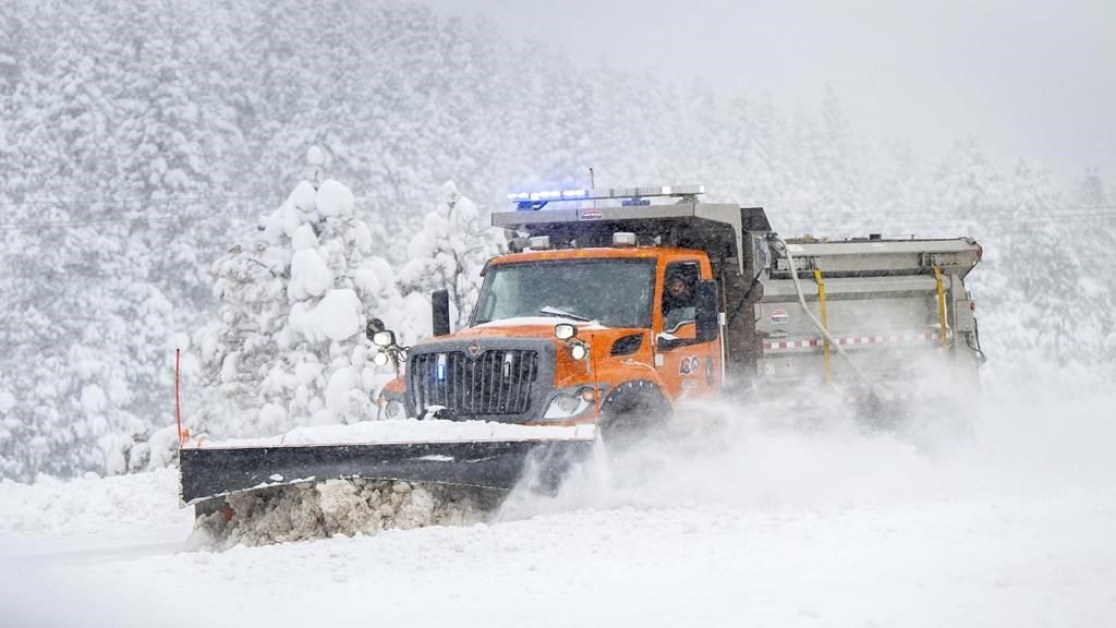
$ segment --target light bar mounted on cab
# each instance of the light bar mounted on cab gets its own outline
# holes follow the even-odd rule
[[[636,187],[628,188],[600,188],[588,190],[581,189],[573,190],[557,190],[534,192],[520,192],[507,195],[507,199],[516,204],[518,210],[536,211],[553,202],[564,202],[613,199],[620,200],[622,206],[633,206],[650,205],[650,198],[671,197],[693,201],[696,196],[704,193],[704,186],[699,185],[679,186]]]

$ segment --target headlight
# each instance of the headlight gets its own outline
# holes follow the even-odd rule
[[[405,408],[401,400],[397,398],[387,398],[381,394],[377,401],[378,411],[377,420],[390,419],[392,420],[405,418]]]
[[[571,355],[574,360],[583,360],[588,354],[588,347],[583,343],[575,343],[570,347]]]
[[[384,411],[386,418],[394,420],[404,418],[404,406],[399,400],[392,400],[387,402]]]
[[[555,325],[555,336],[560,340],[569,340],[577,335],[577,328],[573,325],[565,323]]]
[[[378,366],[384,366],[388,364],[389,360],[387,353],[383,352],[377,352],[372,359],[373,363]]]
[[[568,420],[580,416],[594,406],[595,392],[592,388],[582,388],[574,394],[559,393],[552,398],[542,418],[546,420]]]

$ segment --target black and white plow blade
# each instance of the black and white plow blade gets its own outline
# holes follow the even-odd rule
[[[181,499],[187,505],[200,503],[210,499],[271,486],[337,479],[387,480],[457,485],[506,490],[514,489],[526,469],[547,476],[551,482],[563,475],[571,464],[588,456],[594,441],[590,439],[550,440],[517,440],[426,443],[184,448],[180,451],[181,469]]]

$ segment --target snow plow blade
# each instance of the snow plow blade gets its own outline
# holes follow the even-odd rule
[[[568,467],[587,457],[595,442],[591,439],[518,440],[423,443],[181,448],[180,453],[181,477],[181,499],[186,506],[233,494],[275,486],[339,479],[385,480],[455,485],[504,490],[513,489],[527,470],[537,472],[540,485],[558,486]]]

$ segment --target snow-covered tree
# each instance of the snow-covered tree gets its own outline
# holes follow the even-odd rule
[[[498,252],[497,241],[492,228],[481,221],[477,206],[469,199],[461,194],[453,181],[448,181],[439,186],[437,207],[425,215],[422,230],[411,239],[408,248],[409,260],[399,272],[400,287],[404,294],[421,293],[427,294],[436,290],[448,290],[451,312],[456,313],[456,324],[458,328],[466,323],[478,296],[481,280],[480,271],[485,261]]]
[[[368,223],[355,217],[353,193],[338,181],[327,179],[316,188],[310,181],[302,181],[279,208],[261,219],[259,239],[236,247],[214,265],[215,293],[221,303],[219,321],[198,332],[195,341],[201,359],[202,375],[200,384],[221,391],[191,422],[219,435],[273,434],[301,425],[361,421],[375,418],[376,410],[371,398],[376,378],[369,356],[370,347],[363,334],[369,310],[401,304],[389,263],[373,254],[374,243]]]

